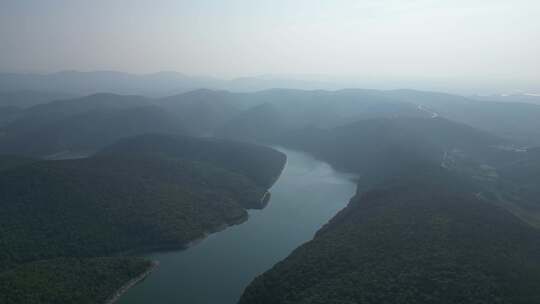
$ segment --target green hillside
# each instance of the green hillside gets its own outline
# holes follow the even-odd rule
[[[0,302],[6,304],[55,304],[76,303],[87,304],[104,303],[127,282],[147,272],[152,266],[151,262],[142,259],[132,258],[93,258],[89,259],[59,258],[59,259],[39,261],[22,265],[0,274]]]
[[[100,109],[67,116],[46,122],[41,122],[34,125],[25,122],[17,121],[12,125],[6,127],[5,134],[0,140],[0,151],[4,153],[28,155],[40,157],[70,152],[75,153],[91,153],[115,142],[119,139],[149,133],[158,133],[181,134],[185,133],[183,125],[175,116],[156,106],[145,106],[123,109]]]
[[[419,177],[408,177],[385,184],[354,198],[331,222],[318,232],[315,238],[297,249],[287,258],[253,281],[240,300],[240,304],[321,303],[518,303],[528,304],[540,301],[540,293],[536,285],[540,280],[540,232],[520,220],[505,210],[477,198],[473,194],[455,186],[448,178],[437,173]]]
[[[47,266],[44,271],[51,268],[55,273],[32,273],[33,269],[23,268],[37,261],[71,258],[88,258],[135,253],[164,249],[180,249],[207,234],[247,219],[246,208],[263,208],[266,191],[279,175],[284,165],[285,155],[271,149],[248,144],[161,135],[147,135],[120,142],[90,158],[54,161],[33,161],[12,157],[3,157],[0,180],[0,272],[6,280],[16,280],[30,272],[30,276],[39,275],[38,280],[44,284],[28,297],[42,297],[41,292],[51,288],[43,278],[60,275],[60,281],[75,274],[64,274],[64,264]],[[18,285],[14,282],[16,290],[9,295],[23,294],[28,285]],[[129,268],[138,265],[128,261]],[[65,282],[53,282],[64,287]],[[87,270],[92,274],[94,270],[89,266]]]

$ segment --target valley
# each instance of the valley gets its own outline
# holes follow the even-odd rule
[[[319,228],[344,207],[355,191],[354,176],[337,172],[328,165],[315,159],[304,153],[281,148],[276,148],[287,155],[287,163],[280,177],[270,190],[271,198],[264,210],[249,210],[249,219],[241,224],[210,235],[199,243],[184,251],[176,251],[150,254],[146,258],[160,262],[160,267],[145,280],[128,291],[117,303],[123,304],[154,303],[170,304],[181,302],[197,304],[214,303],[232,304],[237,302],[242,292],[252,279],[285,257],[299,245],[311,239]]]
[[[521,141],[531,135],[530,120],[519,120],[522,112],[508,116],[516,123],[507,129],[491,129],[501,112],[470,125],[461,120],[463,111],[485,116],[500,104],[467,100],[462,97],[429,92],[360,90],[310,91],[277,89],[252,93],[200,90],[162,98],[103,93],[33,105],[12,114],[1,128],[4,135],[0,140],[0,227],[2,296],[5,303],[93,303],[113,300],[122,304],[155,303],[279,303],[378,302],[396,298],[406,303],[414,298],[425,304],[442,296],[452,303],[524,299],[524,303],[533,303],[538,295],[529,283],[537,280],[540,201],[538,193],[540,160],[534,140]],[[480,246],[502,254],[489,256],[487,251],[471,248],[471,244],[484,244]],[[492,265],[513,265],[517,278],[506,268]],[[394,281],[400,273],[411,280]],[[381,273],[366,272],[365,265]],[[467,294],[456,297],[456,289]],[[78,277],[71,269],[85,274]],[[499,227],[495,235],[488,232]]]
[[[379,1],[247,0],[216,1],[0,0],[0,304],[540,304],[540,0]]]

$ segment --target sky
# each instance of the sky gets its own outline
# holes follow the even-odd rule
[[[176,71],[192,75],[205,75],[226,78],[260,75],[303,75],[362,80],[365,84],[397,81],[402,83],[447,82],[463,85],[505,85],[515,90],[540,87],[540,0],[409,0],[192,0],[84,0],[0,0],[0,72],[53,72],[61,70],[114,70],[135,73],[150,73],[160,71]]]

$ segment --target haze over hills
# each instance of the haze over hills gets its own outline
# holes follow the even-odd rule
[[[25,108],[44,103],[50,102],[56,100],[68,99],[73,98],[78,96],[71,94],[45,91],[45,90],[40,91],[22,90],[6,90],[4,91],[0,90],[0,107],[5,107],[10,106],[20,108]]]
[[[225,91],[198,90],[163,98],[155,99],[139,96],[108,94],[101,93],[75,99],[55,101],[30,107],[26,109],[6,109],[0,117],[2,132],[0,147],[6,153],[18,152],[34,155],[44,155],[58,153],[63,151],[96,150],[118,138],[151,132],[182,133],[207,136],[215,135],[246,140],[273,141],[283,134],[309,127],[329,128],[363,119],[385,117],[443,117],[487,131],[507,140],[509,145],[519,147],[539,145],[540,120],[536,119],[540,113],[540,105],[493,102],[482,102],[455,95],[407,90],[384,91],[368,90],[311,91],[275,89],[251,93],[236,93]],[[54,139],[61,132],[71,133],[73,138],[80,132],[100,134],[105,127],[110,129],[109,139],[103,139],[100,143],[84,144],[76,143],[67,135],[62,139]],[[29,138],[45,138],[43,143],[37,142],[25,147],[30,142]],[[116,118],[123,115],[131,116],[127,121]],[[121,114],[130,108],[135,115]],[[160,124],[152,126],[153,120]]]
[[[247,209],[264,208],[269,197],[266,191],[274,183],[285,163],[285,155],[259,144],[282,146],[303,151],[339,170],[356,174],[357,196],[312,239],[248,286],[239,303],[326,303],[332,300],[374,303],[390,298],[427,304],[445,297],[450,304],[466,301],[533,303],[539,296],[531,282],[538,280],[538,228],[540,224],[539,178],[538,129],[540,105],[479,101],[457,95],[409,90],[388,91],[351,89],[334,91],[275,89],[248,93],[201,89],[161,98],[105,93],[53,101],[10,111],[0,130],[0,183],[2,266],[0,278],[6,303],[43,303],[40,298],[61,302],[103,302],[131,279],[137,280],[146,276],[155,265],[135,256],[142,251],[183,248],[209,233],[246,220]],[[94,286],[87,292],[76,292],[84,283]],[[79,269],[86,275],[78,277],[71,269]],[[96,284],[97,276],[109,277]]]
[[[0,106],[16,104],[21,107],[25,107],[47,101],[70,98],[104,92],[127,95],[142,95],[150,97],[165,97],[199,89],[226,90],[236,92],[254,92],[278,88],[285,89],[308,90],[337,90],[353,88],[376,88],[380,90],[392,90],[396,88],[416,88],[420,90],[443,91],[455,94],[462,94],[473,99],[491,101],[538,103],[538,94],[533,93],[505,94],[495,94],[496,89],[484,89],[479,92],[441,87],[436,85],[426,85],[427,79],[415,82],[397,81],[375,82],[365,77],[358,79],[354,77],[344,78],[319,75],[291,74],[274,74],[233,78],[229,79],[204,76],[193,76],[173,71],[164,71],[146,74],[135,74],[116,71],[61,71],[47,74],[17,73],[0,73]]]
[[[300,108],[290,106],[292,100],[296,104],[308,99],[312,107],[319,107],[319,111],[337,111],[336,115],[346,116],[358,113],[360,109],[350,108],[357,100],[362,100],[364,108],[369,101],[373,105],[393,103],[409,103],[421,108],[427,115],[439,115],[515,140],[521,145],[527,146],[540,144],[539,137],[540,124],[536,118],[540,110],[534,95],[492,95],[493,99],[478,96],[468,97],[443,93],[408,90],[370,90],[352,89],[335,91],[310,91],[314,89],[338,89],[346,87],[335,84],[315,81],[297,81],[285,78],[263,77],[244,78],[230,81],[201,77],[192,77],[174,72],[163,72],[145,75],[137,75],[111,71],[93,72],[81,72],[71,71],[44,75],[24,74],[0,74],[0,104],[0,125],[12,122],[25,111],[18,109],[69,97],[108,92],[117,94],[142,95],[153,97],[165,97],[149,101],[159,103],[181,116],[187,128],[193,128],[194,133],[209,134],[235,116],[240,109],[266,103],[271,103],[282,108],[282,112],[293,115],[292,111]],[[184,109],[190,105],[199,107],[198,111],[206,113],[205,126],[200,126],[201,122],[187,122],[195,116],[188,114],[195,109]],[[387,115],[402,115],[401,110],[394,104],[387,108]],[[329,102],[324,110],[321,104],[333,99],[340,104],[340,108],[331,108]],[[289,122],[304,119],[300,110],[295,117],[288,118]],[[332,124],[347,117],[340,117],[331,121],[319,122]],[[291,88],[287,90],[268,90],[276,87]],[[519,101],[519,104],[507,104],[508,100]],[[351,116],[349,122],[360,117]],[[200,88],[207,89],[185,93]],[[475,102],[481,98],[485,103]],[[310,90],[305,92],[298,91],[298,89]],[[203,109],[203,99],[207,107]],[[231,90],[231,93],[218,90]]]
[[[2,100],[8,97],[17,96],[25,97],[26,103],[31,103],[33,93],[43,92],[41,99],[45,98],[48,94],[52,97],[56,94],[48,92],[66,92],[57,94],[56,98],[47,98],[49,101],[62,96],[87,95],[106,92],[118,94],[129,94],[144,95],[154,97],[161,97],[178,94],[193,90],[204,88],[208,89],[229,90],[240,92],[251,92],[275,88],[308,89],[338,89],[347,86],[328,82],[303,80],[299,80],[289,77],[245,77],[228,80],[210,77],[190,76],[177,72],[167,71],[148,74],[133,74],[114,71],[94,71],[90,72],[72,71],[64,71],[48,74],[32,74],[0,73],[0,92],[7,92],[0,95],[0,105],[3,104]]]
[[[220,81],[209,78],[190,77],[176,72],[162,72],[144,75],[138,75],[114,71],[100,71],[90,72],[68,71],[64,71],[50,74],[26,74],[4,73],[0,74],[0,91],[21,91],[25,90],[42,91],[51,91],[66,92],[70,94],[87,95],[106,92],[118,94],[128,94],[147,95],[151,96],[158,95],[171,95],[177,93],[204,87],[216,87],[215,83]]]
[[[280,133],[288,133],[291,128],[296,129],[309,126],[330,127],[367,118],[405,116],[418,117],[442,117],[469,125],[481,130],[489,132],[512,141],[515,145],[534,146],[540,144],[539,139],[540,122],[537,118],[540,114],[540,106],[532,104],[512,104],[497,102],[481,102],[461,96],[434,92],[428,92],[409,90],[396,90],[388,91],[351,89],[336,91],[303,91],[273,90],[256,93],[252,96],[263,95],[270,95],[271,100],[256,108],[252,108],[253,113],[246,112],[226,125],[225,129],[221,131],[226,136],[235,136],[246,137],[251,135],[239,133],[250,131],[249,125],[251,117],[257,116],[280,125],[276,128],[270,127],[269,131],[276,134],[268,134],[264,136],[276,136]],[[261,120],[255,120],[251,122],[257,124]],[[265,100],[259,98],[255,100]]]
[[[0,304],[540,304],[540,1],[536,0],[456,0],[452,1],[340,0],[204,1],[0,0]]]
[[[399,118],[381,118],[367,119],[330,129],[324,129],[310,128],[288,136],[283,140],[287,145],[311,152],[315,155],[344,170],[355,172],[360,172],[372,178],[379,175],[388,176],[388,173],[382,173],[386,167],[391,170],[400,168],[410,161],[410,169],[422,163],[433,165],[440,165],[445,161],[443,156],[448,155],[457,150],[472,159],[491,162],[492,154],[499,155],[497,145],[504,145],[504,140],[462,124],[457,123],[441,118],[413,118],[401,117]]]
[[[540,104],[540,94],[536,93],[518,93],[514,94],[504,94],[482,95],[476,95],[470,96],[473,98],[478,100],[489,101],[512,102],[514,102]]]

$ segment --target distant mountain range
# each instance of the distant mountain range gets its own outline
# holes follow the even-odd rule
[[[70,71],[64,71],[50,74],[32,74],[0,73],[0,92],[38,91],[49,92],[62,92],[61,94],[70,96],[77,95],[81,96],[105,92],[120,94],[133,94],[157,97],[168,96],[202,88],[248,92],[276,88],[315,89],[337,89],[341,87],[335,84],[318,81],[297,80],[295,79],[265,76],[257,77],[246,77],[229,80],[210,77],[189,76],[176,72],[161,72],[149,74],[133,74],[114,71],[94,71],[90,72]],[[4,103],[2,94],[0,93],[0,106]]]
[[[489,95],[475,95],[471,97],[479,100],[489,101],[512,102],[531,103],[540,105],[540,94],[536,93],[519,93],[517,94],[511,94]]]
[[[463,91],[438,86],[428,85],[424,82],[410,82],[386,81],[379,83],[367,79],[341,78],[319,75],[274,74],[264,75],[258,75],[229,79],[206,76],[194,76],[172,71],[164,71],[146,74],[135,74],[116,71],[60,71],[60,72],[40,74],[36,73],[20,73],[0,72],[0,106],[6,105],[6,98],[17,100],[17,95],[22,95],[27,100],[31,100],[28,95],[39,95],[34,97],[37,101],[45,98],[52,100],[106,92],[111,93],[131,95],[142,95],[152,97],[164,97],[202,88],[216,90],[227,90],[237,92],[253,92],[277,88],[288,89],[313,90],[337,90],[350,88],[371,87],[386,90],[394,88],[420,88],[424,90],[445,91],[468,95],[472,99],[493,101],[514,102],[540,103],[540,97],[538,92],[520,93],[494,95],[471,95],[471,90]],[[479,89],[484,93],[487,89]]]
[[[365,119],[405,117],[418,118],[443,118],[468,125],[507,140],[507,147],[520,148],[540,145],[540,105],[525,103],[514,103],[479,101],[458,95],[410,90],[395,90],[389,91],[354,89],[332,91],[314,90],[273,89],[249,93],[219,90],[199,89],[162,98],[152,98],[139,95],[125,95],[102,93],[82,97],[49,101],[40,98],[41,104],[27,106],[37,102],[36,94],[29,94],[30,101],[19,100],[27,108],[10,105],[0,109],[0,153],[21,154],[37,157],[52,156],[58,153],[78,153],[93,152],[113,143],[120,138],[149,133],[186,134],[194,136],[215,136],[239,140],[278,143],[285,137],[308,128],[332,128]]]

